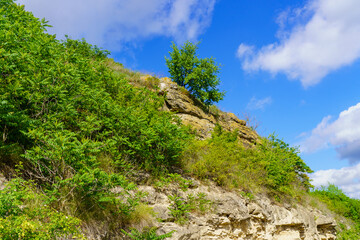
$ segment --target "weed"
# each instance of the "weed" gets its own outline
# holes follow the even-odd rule
[[[209,113],[211,114],[217,119],[219,118],[221,113],[222,113],[220,109],[215,105],[210,105],[209,108]]]
[[[125,235],[131,239],[136,240],[160,240],[168,238],[172,236],[173,231],[170,232],[165,234],[159,235],[156,232],[157,229],[155,227],[151,228],[145,228],[141,231],[140,231],[136,229],[131,229],[130,233],[123,230],[122,231]]]
[[[341,189],[330,183],[327,187],[323,186],[321,188],[313,190],[310,194],[318,199],[322,202],[325,203],[330,210],[353,221],[354,225],[352,229],[349,233],[353,231],[360,235],[360,214],[359,216],[360,208],[360,199],[353,199],[347,196],[343,193]],[[345,231],[345,228],[341,229]],[[349,237],[345,239],[350,239]]]
[[[203,214],[211,210],[213,204],[211,200],[207,199],[207,195],[204,193],[200,192],[195,196],[191,194],[190,193],[187,197],[192,210],[200,213]]]
[[[171,173],[166,176],[168,177],[160,177],[159,181],[157,181],[155,182],[155,186],[157,189],[161,189],[170,185],[170,184],[174,184],[180,187],[181,190],[186,191],[190,188],[189,187],[193,185],[193,181],[192,180],[188,180],[184,178],[179,174],[175,173],[173,174]]]
[[[250,200],[250,201],[254,200],[255,196],[254,197],[253,193],[246,191],[242,191],[240,192],[241,196],[242,196]]]
[[[169,200],[173,201],[172,202],[171,206],[169,207],[170,213],[174,218],[176,223],[183,224],[188,220],[189,214],[191,212],[197,212],[203,214],[204,214],[212,208],[212,202],[206,198],[206,194],[204,193],[199,192],[196,196],[192,194],[188,194],[186,198],[182,198],[176,194],[168,196]]]
[[[172,195],[168,196],[169,200],[173,201],[172,202],[171,206],[169,207],[170,213],[174,218],[176,223],[183,224],[187,221],[189,212],[191,212],[192,208],[191,204],[186,200],[175,194],[176,195]]]

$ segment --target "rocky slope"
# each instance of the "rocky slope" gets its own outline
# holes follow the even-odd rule
[[[149,186],[140,186],[139,189],[148,193],[147,201],[157,214],[157,218],[162,220],[157,225],[159,228],[158,233],[166,233],[174,230],[173,236],[169,239],[189,240],[188,239],[199,240],[222,239],[227,240],[234,239],[253,240],[251,239],[266,240],[332,240],[336,238],[335,222],[331,216],[326,216],[318,210],[313,208],[307,208],[299,205],[293,206],[289,205],[281,206],[265,197],[258,196],[251,200],[243,196],[239,193],[227,191],[210,183],[207,185],[196,183],[191,188],[185,191],[180,190],[178,186],[168,186],[164,188],[156,188]],[[185,202],[189,195],[196,196],[200,193],[205,194],[206,198],[212,202],[206,213],[195,212],[188,213],[188,221],[183,224],[176,223],[170,212],[172,201],[167,197],[171,195],[178,195]]]
[[[234,131],[236,128],[239,132],[239,138],[247,145],[255,143],[258,139],[258,135],[248,127],[246,126],[246,122],[237,118],[234,113],[226,113],[219,110],[218,109],[212,110],[205,107],[198,101],[191,96],[187,91],[173,82],[168,78],[161,78],[159,86],[160,88],[160,94],[166,95],[166,105],[164,106],[164,110],[175,112],[182,120],[185,125],[191,125],[197,132],[198,136],[202,139],[210,137],[215,125],[218,124],[224,129],[228,131]]]
[[[264,196],[256,196],[251,200],[239,192],[227,191],[210,182],[205,185],[193,179],[194,185],[185,191],[174,185],[158,188],[145,185],[139,186],[140,190],[148,193],[147,202],[154,210],[161,221],[156,223],[160,234],[174,231],[171,239],[176,240],[201,239],[205,240],[216,239],[245,239],[250,240],[254,239],[273,240],[331,240],[336,239],[335,221],[332,217],[310,207],[305,207],[298,204],[293,206],[289,204],[281,205]],[[162,110],[175,112],[182,120],[185,125],[190,125],[197,133],[200,140],[210,137],[213,130],[217,123],[224,129],[230,131],[237,129],[239,133],[239,138],[245,145],[250,146],[257,143],[259,137],[256,132],[246,126],[246,122],[237,118],[233,113],[226,113],[216,109],[208,109],[190,95],[186,90],[174,83],[168,78],[160,78],[158,84],[159,94],[165,95],[165,104]],[[173,202],[168,196],[179,196],[180,200],[186,202],[189,196],[196,196],[203,193],[212,204],[205,214],[194,211],[187,214],[188,220],[182,224],[178,223],[171,213]],[[153,76],[141,76],[142,81],[153,80]]]

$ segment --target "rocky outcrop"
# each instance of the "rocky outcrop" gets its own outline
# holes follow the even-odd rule
[[[261,240],[331,240],[336,239],[335,221],[330,217],[325,215],[318,210],[311,208],[306,208],[300,205],[292,206],[282,206],[273,202],[269,199],[265,197],[256,197],[252,201],[238,193],[226,191],[221,188],[214,185],[209,185],[195,184],[198,185],[194,188],[183,191],[176,187],[168,187],[165,189],[156,189],[150,186],[140,186],[139,189],[148,193],[147,201],[157,214],[157,218],[162,220],[157,225],[159,234],[163,234],[168,232],[175,231],[170,239],[177,240],[207,240],[214,239],[223,240],[237,239],[250,240],[254,239]],[[190,212],[188,216],[188,221],[182,225],[175,222],[170,212],[171,206],[171,201],[167,196],[176,194],[185,200],[191,193],[195,197],[198,193],[202,193],[206,194],[206,198],[211,201],[212,205],[207,214],[202,214],[194,212]]]
[[[292,205],[281,205],[264,196],[254,196],[251,200],[238,192],[225,190],[210,182],[205,185],[193,180],[196,184],[185,191],[176,186],[169,186],[159,189],[152,186],[138,186],[140,190],[148,193],[146,201],[153,209],[156,214],[156,218],[160,220],[155,223],[158,228],[158,233],[162,234],[174,231],[170,240],[209,240],[213,239],[226,240],[235,239],[250,240],[336,240],[336,225],[333,218],[316,209],[298,204]],[[211,137],[211,133],[218,123],[224,130],[231,131],[238,130],[239,138],[245,145],[250,146],[257,143],[259,137],[256,132],[246,126],[246,122],[237,118],[233,113],[225,113],[215,108],[209,109],[190,95],[188,91],[174,83],[168,78],[160,78],[158,85],[158,93],[165,96],[164,111],[171,111],[181,118],[183,123],[190,126],[196,130],[199,138],[204,139]],[[190,195],[195,196],[200,193],[205,194],[207,199],[213,204],[205,214],[195,211],[187,213],[187,221],[181,224],[177,222],[172,213],[173,203],[169,196],[177,196],[186,202]],[[146,81],[149,76],[143,76],[141,80]]]
[[[255,131],[246,126],[246,122],[237,118],[234,113],[226,113],[219,110],[218,109],[212,110],[205,106],[197,100],[192,97],[185,89],[172,82],[170,78],[161,78],[159,83],[160,93],[166,96],[166,103],[163,110],[175,112],[182,120],[185,125],[191,125],[197,132],[199,138],[204,139],[209,137],[216,124],[219,124],[224,130],[230,131],[239,130],[239,138],[246,144],[252,144],[256,142],[258,138],[258,136]]]

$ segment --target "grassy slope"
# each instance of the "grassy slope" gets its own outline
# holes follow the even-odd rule
[[[301,198],[306,195],[310,186],[307,174],[311,171],[298,155],[297,149],[274,137],[264,138],[256,148],[246,150],[236,140],[235,133],[224,132],[219,128],[213,133],[213,138],[205,141],[198,141],[173,114],[157,110],[164,104],[164,99],[156,94],[156,78],[143,83],[138,74],[131,72],[107,58],[107,53],[82,41],[67,40],[62,43],[46,32],[46,22],[40,21],[10,0],[3,0],[0,4],[0,129],[2,136],[0,143],[0,161],[2,172],[12,179],[0,195],[0,235],[2,239],[36,239],[51,239],[61,236],[80,236],[83,230],[95,234],[107,232],[107,237],[120,234],[120,229],[152,214],[141,202],[141,193],[136,193],[136,185],[130,181],[139,169],[146,170],[156,177],[176,167],[181,167],[185,172],[201,179],[210,179],[227,188],[239,188],[249,193],[266,192],[281,201],[280,196],[287,192],[289,198]],[[250,188],[244,184],[244,179],[251,180]],[[117,193],[112,192],[113,188],[122,189]],[[325,198],[318,193],[320,200]],[[39,216],[40,211],[44,217]]]

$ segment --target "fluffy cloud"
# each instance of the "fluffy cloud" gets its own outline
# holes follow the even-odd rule
[[[360,198],[360,163],[355,166],[351,167],[346,167],[339,169],[320,170],[311,175],[312,180],[313,178],[312,184],[317,187],[326,186],[330,183],[340,187],[348,196],[355,198]]]
[[[102,1],[96,0],[33,0],[29,1],[21,0],[17,2],[25,5],[26,9],[33,12],[35,16],[41,18],[45,17],[53,27],[49,32],[57,34],[61,39],[66,34],[75,39],[84,37],[91,43],[104,47],[113,49],[120,46],[125,42],[137,40],[154,36],[164,36],[173,37],[176,41],[193,40],[210,24],[212,14],[216,0],[130,0],[106,0]]]
[[[307,152],[313,152],[323,148],[326,148],[330,146],[334,146],[339,154],[340,158],[344,159],[348,159],[351,163],[355,163],[360,161],[360,126],[359,122],[360,116],[360,102],[354,106],[352,106],[339,114],[338,118],[332,121],[332,117],[330,116],[325,117],[317,126],[316,128],[312,130],[310,134],[300,145],[302,151]]]
[[[271,104],[272,103],[272,99],[271,97],[267,97],[262,99],[257,99],[256,97],[252,97],[250,101],[247,105],[247,109],[252,110],[264,109],[265,107],[266,106]]]
[[[271,72],[272,74],[285,73],[289,79],[299,79],[305,88],[320,82],[322,78],[331,72],[343,66],[351,64],[360,57],[360,1],[356,0],[311,0],[304,8],[282,13],[278,18],[280,29],[278,34],[279,42],[262,47],[259,51],[253,51],[254,48],[242,43],[238,49],[237,55],[242,61],[242,68],[247,71],[262,70]]]

